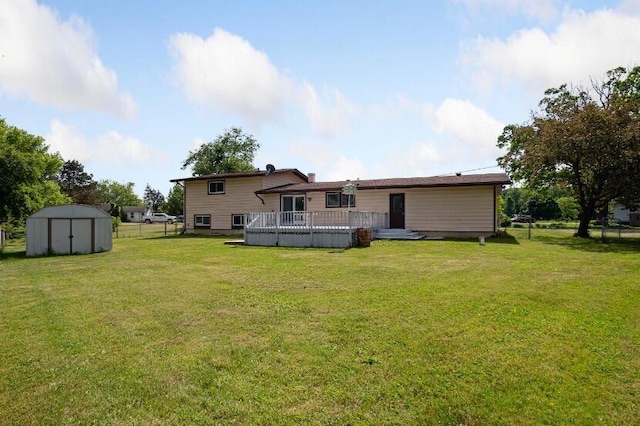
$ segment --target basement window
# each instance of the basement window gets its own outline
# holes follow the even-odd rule
[[[243,229],[244,227],[244,214],[233,214],[232,217],[232,229]]]
[[[211,224],[211,215],[207,214],[206,215],[202,214],[198,215],[199,214],[195,215],[194,216],[194,227],[197,228],[210,228]]]

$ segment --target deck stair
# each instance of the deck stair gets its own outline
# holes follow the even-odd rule
[[[400,240],[419,240],[425,238],[424,236],[410,230],[406,229],[379,229],[375,234],[374,239]]]

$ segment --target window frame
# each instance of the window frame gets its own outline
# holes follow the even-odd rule
[[[232,214],[231,217],[231,229],[244,229],[245,223],[244,225],[245,215],[243,214]],[[242,224],[236,224],[235,222],[235,218],[239,218],[237,217],[241,218],[241,220]]]
[[[341,203],[342,193],[339,191],[330,191],[325,193],[325,207],[328,208],[339,208],[341,207]],[[337,196],[337,202],[338,203],[334,202],[330,204],[329,199],[330,196],[334,196],[333,197]]]
[[[211,229],[211,214],[194,214],[194,229]],[[204,219],[208,219],[208,223],[206,224],[202,223],[202,219],[200,224],[198,224],[198,218]]]
[[[226,192],[226,184],[225,180],[221,179],[223,180],[211,180],[207,181],[207,191],[208,195],[218,195],[225,194]],[[211,191],[211,185],[214,184],[221,184],[222,186],[222,190],[220,191]]]
[[[350,196],[341,192],[343,191],[327,191],[325,194],[325,208],[331,209],[332,208],[355,208],[356,204],[356,194]],[[339,199],[339,205],[335,203],[329,205],[329,198],[330,194],[334,196],[338,193]],[[351,203],[349,203],[349,197],[351,197]]]

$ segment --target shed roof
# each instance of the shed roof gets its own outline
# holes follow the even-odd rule
[[[269,174],[292,173],[304,180],[307,181],[308,179],[307,175],[294,168],[290,168],[286,169],[277,169],[269,173],[267,170],[259,170],[244,172],[227,173],[206,175],[202,176],[196,176],[184,178],[171,179],[170,182],[192,181],[201,180],[224,179],[246,177],[252,177],[265,176]]]
[[[92,206],[77,204],[69,204],[65,205],[59,205],[46,207],[28,217],[30,218],[110,218],[110,215],[98,208]]]
[[[405,178],[370,179],[366,180],[348,181],[321,182],[289,184],[257,191],[258,194],[279,193],[308,192],[313,192],[337,190],[341,190],[347,183],[355,184],[358,190],[405,188],[451,187],[458,186],[508,185],[512,182],[505,173],[493,173],[491,174],[476,174],[448,176],[417,177]]]

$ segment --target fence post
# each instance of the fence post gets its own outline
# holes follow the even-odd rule
[[[311,212],[307,212],[307,214],[309,217],[309,227],[310,225],[309,231],[310,235],[309,240],[310,238],[310,243],[311,247],[314,247],[314,236],[313,229],[314,225],[313,220],[313,213]]]

